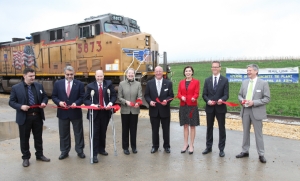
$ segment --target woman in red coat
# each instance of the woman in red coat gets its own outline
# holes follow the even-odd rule
[[[189,154],[193,154],[194,148],[194,141],[196,133],[195,125],[196,126],[200,125],[199,113],[197,104],[197,100],[199,96],[200,88],[200,81],[193,78],[194,71],[192,67],[190,66],[186,66],[183,71],[183,75],[185,76],[185,79],[181,80],[178,86],[178,97],[180,100],[179,119],[180,117],[180,126],[184,126],[184,145],[182,151],[181,149],[181,153],[185,153],[189,148]],[[188,143],[188,140],[190,134],[190,143]]]

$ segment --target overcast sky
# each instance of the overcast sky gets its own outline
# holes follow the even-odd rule
[[[126,16],[136,20],[142,32],[150,33],[156,40],[159,44],[161,55],[164,50],[168,53],[168,60],[174,61],[178,60],[187,61],[222,59],[280,57],[300,57],[300,0],[175,0],[171,1],[163,0],[151,0],[147,1],[135,0],[49,0],[30,0],[26,1],[22,0],[0,0],[0,42],[9,41],[14,37],[18,37],[23,38],[30,35],[30,33],[81,22],[84,18],[97,15],[109,13]]]

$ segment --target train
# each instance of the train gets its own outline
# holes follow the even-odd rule
[[[117,91],[120,81],[125,80],[125,73],[128,68],[134,68],[136,71],[135,79],[141,83],[144,92],[147,82],[154,77],[154,68],[158,65],[162,66],[164,71],[164,78],[169,78],[167,74],[171,72],[171,68],[167,63],[167,52],[160,53],[158,43],[151,34],[142,32],[136,20],[131,18],[109,13],[96,16],[89,17],[78,23],[59,27],[31,33],[29,37],[23,38],[12,38],[12,41],[0,42],[0,92],[10,92],[12,86],[22,81],[23,75],[23,70],[27,67],[35,68],[36,76],[36,80],[43,85],[48,96],[51,96],[53,87],[55,81],[64,78],[64,67],[68,65],[74,66],[75,72],[75,78],[82,81],[85,85],[95,80],[95,70],[104,70],[105,79],[111,80]],[[163,63],[159,65],[159,59],[163,57]]]

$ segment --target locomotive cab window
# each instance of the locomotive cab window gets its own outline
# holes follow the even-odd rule
[[[62,37],[63,32],[62,29],[56,29],[58,30],[54,30],[50,31],[50,41],[59,40],[59,39],[63,39],[63,35]]]
[[[120,33],[124,32],[128,33],[128,27],[126,25],[114,24],[109,23],[105,23],[104,26],[105,32],[115,32]]]

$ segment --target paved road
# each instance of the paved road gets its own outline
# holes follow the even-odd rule
[[[117,151],[118,155],[114,157],[112,132],[110,124],[107,134],[107,146],[108,156],[98,156],[100,162],[96,164],[91,164],[89,158],[81,159],[77,157],[74,147],[74,140],[72,140],[72,149],[68,158],[64,160],[57,160],[60,154],[59,145],[58,124],[55,110],[47,107],[44,135],[44,155],[52,159],[50,163],[46,163],[35,160],[34,155],[30,160],[31,165],[27,168],[23,168],[18,138],[0,141],[0,180],[112,180],[240,180],[284,180],[288,181],[293,180],[299,180],[300,176],[300,141],[268,136],[264,136],[267,163],[263,164],[259,162],[255,144],[254,136],[251,132],[251,145],[249,158],[237,159],[235,157],[241,150],[242,136],[242,132],[227,130],[227,142],[225,150],[226,155],[223,159],[218,156],[218,150],[217,146],[218,138],[218,129],[214,129],[214,141],[213,152],[207,155],[201,154],[205,147],[205,137],[206,127],[202,126],[197,127],[197,131],[194,155],[184,154],[179,153],[183,143],[183,128],[176,122],[171,122],[171,154],[165,153],[162,148],[162,139],[160,151],[154,154],[150,154],[151,146],[151,128],[149,119],[143,118],[139,119],[137,139],[138,154],[123,155],[121,141],[121,124],[119,115],[115,115],[114,118],[116,129]],[[1,110],[0,113],[1,123],[12,121],[15,116],[14,110],[7,106],[6,100],[0,99]],[[84,118],[85,144],[86,144],[85,153],[89,157],[89,144],[88,121]],[[33,156],[34,154],[33,139],[31,137],[31,150]],[[16,124],[12,123],[7,129],[13,130]]]

